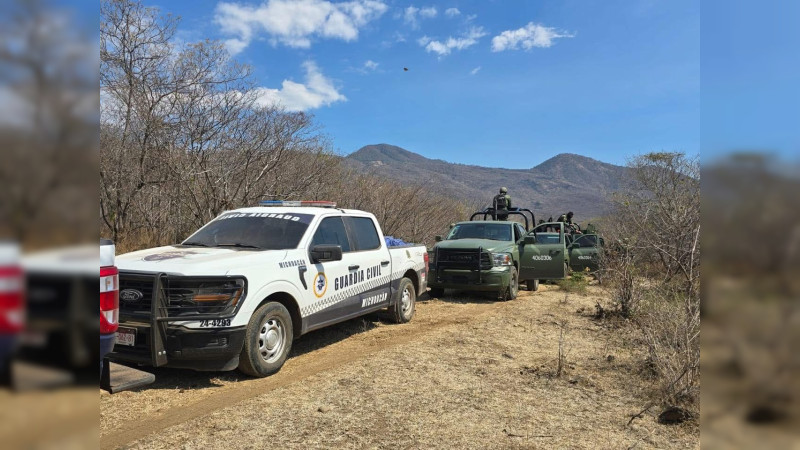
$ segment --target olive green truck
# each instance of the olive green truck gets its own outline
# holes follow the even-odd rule
[[[540,224],[537,228],[543,225],[551,225],[559,230],[554,233],[537,233],[530,230],[526,211],[534,221],[533,214],[528,210],[516,208],[508,211],[509,215],[517,215],[525,218],[525,226],[517,222],[485,219],[497,217],[492,210],[476,212],[469,221],[455,223],[446,237],[436,236],[437,242],[430,254],[429,288],[431,297],[443,296],[445,289],[490,292],[495,292],[499,300],[508,300],[516,298],[520,284],[524,282],[529,290],[537,291],[540,280],[565,278],[569,270],[569,255],[563,228],[557,223]]]

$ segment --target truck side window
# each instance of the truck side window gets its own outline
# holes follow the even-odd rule
[[[356,250],[360,251],[377,249],[381,247],[380,238],[373,222],[372,219],[364,217],[346,217],[343,219],[347,222],[353,237]]]
[[[576,242],[579,242],[582,247],[595,247],[597,244],[597,240],[595,235],[584,235],[577,239]]]
[[[350,245],[344,225],[341,217],[329,217],[322,220],[312,240],[311,245],[337,245],[341,246],[343,252],[347,252],[351,251]]]

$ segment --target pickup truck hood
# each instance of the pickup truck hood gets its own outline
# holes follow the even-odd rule
[[[497,252],[509,252],[513,249],[514,243],[507,241],[502,241],[483,239],[456,239],[454,240],[446,240],[438,243],[434,246],[442,249],[463,250],[476,250],[480,247],[482,247],[484,251]]]
[[[287,250],[260,250],[174,246],[166,246],[133,252],[117,256],[115,263],[118,268],[123,271],[135,271],[173,273],[186,275],[229,274],[236,274],[237,270],[257,264],[266,266],[270,261],[282,261],[286,256]]]

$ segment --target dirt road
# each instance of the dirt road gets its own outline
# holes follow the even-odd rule
[[[394,326],[375,317],[359,319],[306,335],[296,342],[291,357],[279,374],[263,379],[250,379],[236,372],[202,373],[179,370],[156,370],[157,383],[144,390],[111,395],[100,393],[101,448],[255,448],[274,447],[395,448],[430,447],[484,448],[491,447],[630,447],[696,446],[696,431],[691,427],[667,428],[647,416],[626,428],[625,423],[646,401],[624,382],[636,365],[635,358],[622,349],[620,339],[577,309],[591,310],[599,290],[591,287],[589,296],[566,296],[554,286],[543,286],[539,293],[523,292],[515,302],[496,302],[475,296],[420,301],[413,322]],[[562,377],[555,377],[560,334],[566,357]]]

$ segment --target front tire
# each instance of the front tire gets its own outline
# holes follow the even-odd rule
[[[270,302],[256,309],[247,326],[244,345],[240,355],[239,370],[248,375],[255,377],[264,377],[276,373],[283,365],[291,349],[293,338],[293,326],[289,311],[282,304],[275,302]]]
[[[507,286],[499,293],[498,298],[501,301],[507,301],[512,300],[516,298],[518,294],[519,285],[518,274],[516,268],[512,266],[510,276],[509,285]]]
[[[415,313],[416,297],[416,293],[413,282],[407,278],[403,278],[400,282],[399,287],[395,294],[395,298],[393,304],[390,308],[391,319],[396,323],[406,323],[410,321]]]
[[[540,280],[537,279],[533,280],[527,280],[526,283],[528,291],[532,291],[533,292],[538,291],[539,287],[539,281]]]

